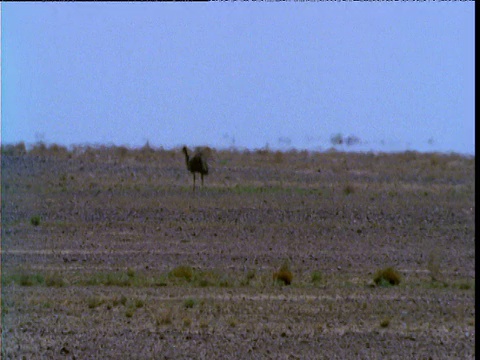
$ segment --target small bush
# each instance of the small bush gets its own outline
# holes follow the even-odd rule
[[[172,277],[180,278],[184,278],[186,280],[190,282],[194,276],[194,272],[192,268],[188,266],[179,266],[170,271],[169,275]]]
[[[347,195],[349,195],[355,192],[355,187],[353,185],[349,184],[347,184],[344,188],[344,193]]]
[[[37,226],[40,225],[40,216],[32,216],[30,220],[30,222],[33,226]]]
[[[26,148],[24,142],[20,142],[20,143],[13,145],[14,144],[4,145],[1,146],[1,150],[3,155],[20,156],[22,156],[26,154]]]
[[[398,285],[401,281],[401,276],[398,271],[396,271],[393,267],[389,267],[382,270],[378,270],[375,274],[373,279],[376,285],[385,286],[387,286],[392,285],[390,286]]]
[[[289,267],[288,261],[285,261],[283,265],[281,266],[279,271],[274,273],[273,276],[273,280],[278,282],[282,282],[286,285],[290,285],[292,281],[293,277],[293,275]]]
[[[170,310],[164,310],[155,316],[155,321],[157,326],[163,325],[167,325],[172,323],[173,322],[172,317],[172,311]]]
[[[472,288],[471,284],[465,281],[463,281],[455,285],[459,288],[457,289],[464,290],[468,290]]]
[[[385,319],[380,322],[380,326],[384,328],[389,326],[390,322],[390,319],[387,318]]]
[[[127,301],[127,299],[123,294],[120,298],[116,297],[112,300],[112,306],[115,307],[119,305],[120,304],[125,305]]]
[[[68,149],[64,146],[56,144],[51,144],[48,148],[48,154],[51,155],[58,157],[63,156],[65,157],[69,155],[69,153]]]
[[[293,275],[290,271],[286,270],[275,272],[273,275],[274,282],[275,281],[282,282],[286,285],[290,285],[292,281],[293,277]]]
[[[127,276],[131,278],[135,276],[135,270],[132,268],[128,268],[127,271]]]
[[[219,280],[218,285],[221,287],[227,288],[228,287],[233,287],[234,285],[234,281],[227,276],[225,275]]]
[[[87,304],[90,309],[93,309],[100,306],[105,303],[105,299],[103,297],[97,296],[92,296],[87,299]]]
[[[45,280],[45,284],[50,287],[63,287],[67,285],[66,281],[57,273],[54,273],[47,276],[46,276]]]
[[[227,324],[231,327],[235,327],[236,326],[238,322],[236,318],[234,317],[230,317],[227,322],[229,323]]]
[[[284,159],[283,153],[281,151],[277,151],[274,153],[273,160],[274,162],[278,164],[283,163]]]
[[[319,271],[313,271],[311,275],[311,282],[314,283],[318,283],[322,281],[322,273]]]
[[[122,160],[126,158],[127,157],[129,153],[129,149],[127,147],[123,146],[117,146],[119,147],[115,147],[115,155]]]
[[[134,308],[127,308],[125,312],[125,316],[128,318],[129,318],[133,317],[135,310]]]
[[[106,273],[101,272],[99,273],[92,274],[90,278],[86,280],[86,285],[94,285],[115,286],[122,286],[126,287],[132,285],[132,280],[126,273],[122,272]]]
[[[18,278],[18,284],[22,286],[31,286],[44,284],[45,281],[43,276],[39,274],[20,274]]]
[[[140,299],[136,299],[135,298],[134,305],[136,308],[140,308],[144,306],[145,303],[144,300]]]
[[[191,318],[187,317],[183,318],[183,327],[190,327],[192,323],[192,322]]]
[[[427,268],[431,277],[432,281],[440,281],[443,277],[442,273],[441,272],[441,265],[440,267],[441,257],[438,248],[433,248],[435,249],[431,250],[428,257]]]
[[[45,143],[41,141],[40,141],[33,145],[33,147],[29,150],[29,154],[37,156],[45,156],[47,153],[47,147]]]
[[[189,298],[184,301],[184,307],[187,308],[193,308],[195,306],[196,302],[197,301],[191,298]]]

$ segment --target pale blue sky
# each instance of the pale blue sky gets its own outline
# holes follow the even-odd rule
[[[44,3],[2,3],[2,139],[4,143],[43,141],[62,144],[109,144],[141,146],[148,140],[152,146],[207,145],[218,147],[260,148],[268,144],[271,148],[328,149],[332,134],[355,135],[364,142],[357,150],[396,151],[400,150],[445,151],[474,154],[475,107],[474,2],[310,2],[114,3]]]

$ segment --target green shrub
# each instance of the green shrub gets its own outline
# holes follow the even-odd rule
[[[5,155],[18,156],[22,156],[26,154],[26,148],[24,142],[20,142],[20,143],[14,145],[12,144],[2,145],[1,148],[2,154]]]
[[[184,307],[187,308],[193,308],[195,306],[196,302],[196,300],[191,298],[189,298],[184,301]]]
[[[128,318],[129,318],[133,317],[135,310],[134,308],[127,308],[125,312],[125,316]]]
[[[136,308],[140,308],[144,306],[145,304],[144,300],[140,299],[135,299],[134,304],[134,305]]]
[[[127,271],[128,278],[129,277],[131,278],[135,276],[135,270],[133,268],[128,268]]]
[[[27,274],[23,273],[19,275],[18,276],[17,281],[19,285],[24,286],[31,286],[44,284],[45,280],[43,276],[40,274]]]
[[[347,184],[344,188],[344,193],[347,195],[349,195],[355,192],[355,187],[353,185],[349,184]]]
[[[87,304],[90,309],[93,309],[100,306],[105,303],[105,299],[103,297],[99,296],[92,296],[87,299]]]
[[[40,225],[40,216],[35,215],[37,216],[32,216],[30,220],[30,222],[33,226],[37,226]]]
[[[374,280],[375,284],[382,286],[392,286],[400,284],[401,280],[401,276],[398,271],[397,271],[392,267],[387,267],[386,269],[380,270],[377,271],[374,276]]]
[[[67,285],[67,282],[57,273],[52,273],[54,274],[47,275],[45,279],[45,284],[50,287],[63,287]]]
[[[390,319],[387,318],[385,319],[380,322],[380,326],[384,328],[389,326],[390,322]]]
[[[169,275],[172,277],[178,278],[182,278],[190,282],[194,276],[194,272],[192,268],[188,266],[179,266],[170,271]]]
[[[322,281],[322,273],[319,271],[313,271],[311,275],[311,282],[314,283],[318,283]]]
[[[167,310],[162,311],[154,316],[155,317],[155,321],[157,326],[164,325],[172,324],[173,320],[173,317],[171,309],[167,309]]]

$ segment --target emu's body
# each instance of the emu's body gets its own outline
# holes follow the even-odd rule
[[[208,175],[208,166],[207,161],[204,155],[201,151],[196,151],[190,159],[187,148],[184,145],[183,149],[182,149],[185,155],[186,162],[187,168],[193,175],[193,191],[195,191],[195,179],[196,181],[195,173],[200,173],[201,177],[202,187],[204,180],[204,175]]]

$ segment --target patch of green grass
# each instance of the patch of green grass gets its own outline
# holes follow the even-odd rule
[[[388,318],[383,319],[380,323],[380,325],[383,329],[384,328],[388,327],[390,323],[390,319]]]
[[[113,298],[112,303],[112,304],[114,307],[120,305],[120,304],[124,306],[125,306],[127,302],[127,298],[123,295],[121,297],[117,297]]]
[[[30,218],[30,223],[34,226],[39,226],[41,221],[41,220],[40,216],[36,215]]]
[[[319,271],[313,271],[311,275],[311,282],[315,284],[317,284],[321,282],[323,278],[322,273]]]
[[[133,281],[125,272],[110,272],[106,273],[102,272],[100,273],[96,273],[91,275],[86,281],[86,285],[94,285],[115,286],[123,286],[121,287],[131,286]]]
[[[21,286],[32,286],[41,285],[45,284],[45,279],[43,275],[39,274],[35,274],[19,273],[21,274],[16,274],[11,276],[11,281]]]
[[[63,278],[60,274],[55,272],[55,273],[50,274],[45,277],[45,284],[50,287],[63,287],[69,284]]]
[[[131,278],[133,278],[135,275],[135,270],[131,268],[128,268],[127,271],[127,276]]]
[[[135,312],[135,309],[133,308],[127,308],[125,312],[125,316],[128,318],[134,317],[133,316]]]
[[[230,327],[234,327],[238,324],[238,320],[234,317],[230,317],[227,321],[227,322]]]
[[[169,277],[180,278],[178,279],[183,279],[189,282],[193,279],[194,273],[194,271],[192,267],[188,266],[178,266],[170,271],[169,276]]]
[[[218,286],[226,288],[227,287],[233,287],[234,285],[234,281],[229,276],[225,275],[223,276],[222,276],[218,283]]]
[[[104,304],[106,300],[105,299],[103,296],[92,296],[87,299],[87,304],[90,309],[93,309],[98,307]]]
[[[249,269],[245,275],[245,277],[239,281],[240,286],[246,286],[250,285],[250,282],[255,279],[256,275],[256,271],[253,269]]]
[[[182,321],[183,327],[190,327],[192,323],[192,319],[189,317],[184,317]]]
[[[385,287],[390,286],[399,285],[401,281],[401,276],[399,272],[392,267],[387,267],[387,268],[380,270],[378,270],[375,274],[373,279],[375,283],[379,286]]]
[[[278,271],[273,274],[273,280],[277,282],[282,283],[282,281],[284,285],[290,285],[293,279],[293,275],[291,271],[290,270],[289,265],[287,261],[285,261]]]
[[[463,280],[465,281],[460,281],[456,283],[455,282],[452,286],[461,290],[466,290],[475,289],[475,283],[474,281],[470,282]]]
[[[349,195],[355,193],[355,188],[352,184],[348,184],[344,187],[343,191],[345,195]]]
[[[159,326],[163,325],[167,325],[172,324],[173,320],[173,317],[171,309],[166,309],[154,315],[156,325]]]
[[[185,300],[183,305],[184,305],[185,308],[193,308],[197,303],[197,301],[196,300],[192,298],[189,298]]]
[[[133,304],[136,308],[140,308],[144,307],[145,303],[144,300],[140,299],[135,299]]]

